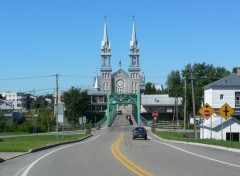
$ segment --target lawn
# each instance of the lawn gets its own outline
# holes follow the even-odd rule
[[[72,141],[79,140],[87,136],[89,136],[85,134],[73,134],[69,135],[64,135],[63,137],[63,141],[61,135],[58,136],[58,141],[57,138],[55,135],[31,136],[23,137],[16,137],[4,139],[1,141],[0,142],[0,152],[26,152],[32,149],[59,143],[68,141]]]
[[[24,132],[0,132],[0,136],[5,136],[18,135],[28,134],[30,133]]]
[[[155,134],[164,139],[171,140],[183,141],[190,142],[200,143],[214,145],[226,147],[231,148],[235,148],[240,149],[240,142],[228,141],[221,140],[209,139],[196,139],[188,137],[185,133],[175,132],[166,132],[160,131],[162,132],[156,132]]]

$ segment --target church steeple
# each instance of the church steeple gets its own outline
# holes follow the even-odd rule
[[[98,84],[99,84],[98,81],[99,83],[98,79],[98,75],[97,74],[95,78],[94,89],[99,91],[100,88]]]
[[[131,36],[130,46],[129,61],[129,68],[128,68],[130,80],[130,89],[131,93],[140,93],[140,86],[141,82],[140,77],[140,72],[139,55],[139,48],[136,33],[135,20],[133,16],[132,38]]]
[[[101,45],[102,49],[106,48],[110,49],[110,43],[108,39],[108,34],[107,30],[106,17],[104,19],[104,30],[103,39],[101,43]]]
[[[112,87],[111,78],[112,73],[111,60],[111,55],[110,42],[108,38],[107,25],[106,21],[106,17],[104,17],[104,24],[103,39],[101,42],[101,66],[100,71],[101,69],[101,79],[100,88],[103,92],[107,93],[111,93],[111,85]],[[97,79],[96,81],[98,81]]]
[[[133,22],[132,35],[132,42],[136,42],[137,40],[136,34],[135,25],[134,16],[133,18]]]
[[[132,36],[130,43],[130,52],[129,57],[130,55],[130,61],[129,70],[135,69],[133,70],[139,70],[139,48],[136,34],[135,21],[134,17],[133,16],[133,21]]]

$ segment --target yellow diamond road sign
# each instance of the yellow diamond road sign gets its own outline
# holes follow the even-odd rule
[[[208,120],[212,115],[215,111],[214,110],[207,102],[206,104],[205,104],[200,108],[199,112],[204,118]]]
[[[218,112],[220,113],[222,117],[226,120],[234,113],[234,111],[226,102],[219,110]]]

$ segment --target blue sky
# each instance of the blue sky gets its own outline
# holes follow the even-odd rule
[[[53,93],[55,88],[55,77],[50,75],[60,74],[59,81],[60,90],[65,90],[72,86],[87,88],[91,88],[93,83],[93,77],[95,70],[99,75],[101,62],[100,51],[100,46],[103,35],[104,16],[107,16],[108,35],[111,45],[111,59],[113,71],[117,71],[120,58],[123,69],[127,72],[129,60],[129,42],[131,38],[132,24],[132,18],[134,14],[138,41],[140,46],[140,66],[146,77],[146,81],[165,85],[167,75],[173,70],[182,70],[187,64],[202,63],[212,64],[216,67],[224,67],[231,72],[233,67],[240,66],[240,0],[234,0],[0,0],[0,62],[1,66],[0,79],[0,91],[10,91],[33,92],[37,94]],[[11,79],[14,78],[26,78],[35,77],[30,79]]]

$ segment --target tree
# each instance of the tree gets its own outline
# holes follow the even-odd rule
[[[169,96],[174,97],[178,97],[182,95],[183,91],[183,87],[182,80],[180,74],[180,72],[178,71],[173,71],[173,69],[169,75],[168,74],[167,82],[166,84],[168,88],[168,92]]]
[[[84,114],[87,109],[90,102],[90,100],[87,94],[87,90],[82,91],[81,89],[73,87],[71,87],[68,91],[64,92],[61,98],[65,105],[66,108],[65,115],[66,113],[66,117],[69,123],[73,124],[76,126],[79,122],[79,117]]]
[[[2,110],[0,108],[0,132],[3,131],[4,131],[5,127],[7,123],[7,122],[6,118],[5,118]]]
[[[46,97],[42,96],[40,96],[35,99],[37,100],[33,100],[31,104],[31,109],[40,109],[41,108],[42,109],[47,107],[48,103],[46,99]]]
[[[156,94],[156,89],[154,84],[149,82],[147,82],[145,86],[145,92],[143,93],[148,94]]]
[[[209,65],[205,63],[196,63],[192,65],[188,64],[182,71],[182,77],[186,79],[187,87],[186,85],[187,91],[186,95],[187,103],[187,109],[189,113],[192,113],[192,94],[191,83],[191,79],[193,79],[194,86],[195,98],[196,111],[200,108],[203,101],[203,86],[204,86],[220,79],[230,74],[231,73],[224,68],[222,67],[213,67],[213,65]]]

